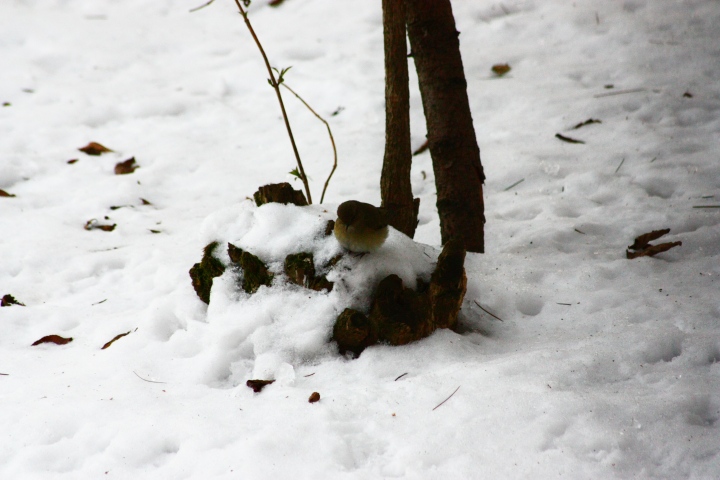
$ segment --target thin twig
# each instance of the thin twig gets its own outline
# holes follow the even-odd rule
[[[708,205],[706,206],[693,206],[693,208],[700,209],[709,209],[720,208],[720,205]]]
[[[133,372],[137,377],[146,382],[151,383],[162,384],[166,384],[166,382],[156,381],[146,379],[137,374],[134,370]]]
[[[305,378],[310,377],[314,375],[315,375],[316,372],[314,372],[310,374],[304,376]]]
[[[296,159],[301,179],[304,185],[307,197],[308,204],[312,204],[312,199],[308,182],[293,135],[285,108],[278,82],[275,78],[272,68],[261,44],[249,20],[247,13],[240,3],[240,0],[234,0],[255,42],[258,47],[263,58],[268,72],[270,76],[270,84],[274,89],[280,105],[284,121],[292,146]]]
[[[599,98],[613,96],[626,94],[635,93],[646,91],[646,89],[644,88],[636,88],[634,89],[620,90],[611,92],[596,94],[592,96],[595,98]]]
[[[407,372],[405,373],[404,373],[397,377],[394,381],[396,381],[405,376],[409,373]]]
[[[214,2],[216,0],[210,0],[204,4],[189,10],[190,13],[192,13],[208,6]]]
[[[498,317],[490,312],[484,308],[476,301],[473,302],[482,310],[494,318],[502,322],[504,321]]]
[[[624,156],[620,163],[616,169],[614,173],[617,173],[623,164],[625,160]]]
[[[525,179],[526,178],[522,178],[522,179],[505,188],[503,191],[509,191],[509,190],[523,182]]]
[[[574,231],[581,234],[585,235],[586,233],[579,230],[580,229],[575,228]]]
[[[556,304],[561,305],[568,306],[572,306],[572,304],[568,303],[564,303],[556,302]]]
[[[280,84],[287,89],[297,97],[318,119],[324,123],[328,131],[329,137],[332,145],[334,156],[334,162],[333,167],[325,183],[320,200],[320,204],[323,203],[325,194],[329,184],[331,178],[335,171],[337,167],[337,152],[336,147],[329,123],[314,110],[304,99],[285,83]]]
[[[434,411],[445,403],[459,390],[460,386],[458,386],[452,394],[439,404],[431,410],[433,410]]]

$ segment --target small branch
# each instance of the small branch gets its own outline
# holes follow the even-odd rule
[[[509,191],[509,190],[523,182],[525,179],[526,178],[522,178],[522,179],[505,188],[503,191]]]
[[[494,318],[502,322],[504,321],[498,317],[490,312],[484,308],[476,301],[473,302],[482,310]]]
[[[301,179],[305,188],[308,204],[312,204],[312,199],[308,182],[293,135],[285,108],[278,82],[275,78],[272,68],[261,44],[249,20],[247,13],[243,8],[239,0],[234,0],[243,17],[247,27],[260,51],[265,63],[270,79],[270,84],[274,89],[279,102],[285,124],[292,146],[296,159]]]
[[[396,381],[407,375],[409,373],[405,372],[407,373],[404,373],[397,377],[394,381]]]
[[[694,206],[691,208],[700,209],[711,209],[720,208],[720,205],[708,205],[706,206]]]
[[[310,105],[291,88],[285,83],[280,84],[287,89],[301,101],[318,119],[324,123],[328,131],[329,137],[332,145],[334,157],[334,163],[331,171],[325,183],[322,193],[320,201],[321,205],[323,203],[325,194],[329,184],[331,178],[335,171],[337,167],[337,152],[336,147],[329,123],[322,117],[310,107]]]
[[[585,235],[586,233],[579,230],[580,229],[575,228],[574,231],[580,234],[581,234]]]
[[[149,380],[144,378],[139,375],[134,371],[132,372],[139,378],[144,381],[149,383],[162,384],[166,384],[166,382],[156,381]]]
[[[460,386],[458,386],[452,393],[452,394],[439,404],[431,410],[433,411],[440,407],[441,406],[445,403],[459,390]]]
[[[620,90],[616,91],[598,94],[593,95],[594,98],[601,98],[606,97],[626,94],[635,93],[646,91],[646,89],[644,88],[636,88],[634,89]]]
[[[189,10],[190,13],[192,13],[208,6],[214,2],[216,0],[210,0],[204,4]]]
[[[623,164],[625,160],[624,156],[620,163],[616,169],[614,173],[617,173]]]
[[[556,302],[556,304],[566,306],[572,306],[572,304],[568,303],[564,303]]]

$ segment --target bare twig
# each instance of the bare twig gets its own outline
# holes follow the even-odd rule
[[[706,206],[693,206],[693,208],[700,209],[709,209],[720,208],[720,205],[708,205]]]
[[[625,160],[624,156],[620,163],[616,169],[614,173],[617,173],[623,164]]]
[[[405,372],[407,373],[404,373],[397,377],[395,380],[396,381],[407,375],[409,373]]]
[[[214,2],[216,0],[210,0],[204,4],[189,10],[190,13],[192,13],[208,6]]]
[[[586,233],[576,228],[575,227],[574,231],[581,234],[585,235]]]
[[[503,191],[509,191],[509,190],[523,182],[525,179],[526,178],[522,178],[522,179],[505,188]]]
[[[504,321],[498,317],[490,312],[484,308],[476,301],[473,302],[482,310],[494,318],[502,322]]]
[[[334,163],[331,171],[325,183],[322,193],[320,201],[321,205],[323,203],[325,194],[329,184],[331,178],[335,171],[337,167],[337,152],[336,147],[329,123],[314,110],[310,106],[303,98],[285,83],[280,84],[287,89],[299,99],[318,119],[324,123],[328,131],[329,137],[332,145],[334,157]]]
[[[166,382],[156,381],[146,379],[137,374],[134,370],[133,372],[137,377],[146,382],[151,383],[162,384],[166,384]]]
[[[433,410],[434,411],[445,403],[459,390],[460,386],[458,386],[452,393],[452,394],[439,404],[431,410]]]
[[[285,124],[292,146],[296,159],[301,179],[305,188],[308,204],[312,204],[312,199],[308,182],[294,138],[284,104],[279,86],[280,84],[276,79],[272,68],[261,44],[249,20],[248,14],[242,6],[240,0],[234,0],[237,6],[244,19],[245,23],[253,38],[264,60],[268,73],[270,77],[269,82],[274,89],[279,102]]]
[[[646,89],[644,88],[636,88],[634,89],[620,90],[616,91],[597,94],[593,95],[594,98],[599,98],[613,96],[626,94],[635,93],[646,91]]]

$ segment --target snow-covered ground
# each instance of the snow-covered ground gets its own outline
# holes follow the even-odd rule
[[[209,308],[193,292],[188,273],[210,240],[230,241],[259,255],[276,270],[286,254],[311,249],[319,262],[339,251],[335,240],[318,234],[339,203],[352,198],[378,204],[384,133],[381,1],[288,0],[276,9],[256,0],[249,13],[274,67],[293,66],[286,81],[332,124],[340,162],[323,205],[255,207],[248,198],[262,184],[293,180],[294,160],[262,60],[232,1],[222,0],[191,14],[202,0],[3,0],[0,11],[0,188],[15,197],[0,197],[0,295],[11,294],[26,305],[0,308],[0,479],[413,478],[492,479],[557,478],[720,478],[720,208],[720,191],[720,3],[714,0],[555,0],[453,1],[472,109],[486,176],[486,254],[467,256],[468,290],[462,312],[463,334],[443,331],[407,347],[372,346],[354,361],[341,356],[328,341],[334,319],[347,305],[363,306],[362,293],[387,272],[397,272],[409,283],[429,269],[440,239],[429,153],[413,158],[413,192],[422,199],[416,243],[394,233],[380,252],[344,261],[331,275],[342,286],[327,295],[288,285],[281,275],[253,296],[237,292],[230,272],[216,280]],[[285,98],[317,203],[333,155],[324,126],[287,92]],[[683,244],[653,258],[625,259],[625,250],[638,234],[671,227],[664,240]],[[425,141],[424,120],[411,62],[413,148]],[[141,167],[131,175],[114,175],[114,164],[133,156]],[[76,151],[93,140],[115,151],[95,158]],[[30,345],[50,333],[73,338],[67,345]],[[258,395],[244,385],[249,378],[277,379]],[[118,226],[111,232],[82,228],[91,219]],[[508,62],[513,69],[501,79],[491,74],[491,65]],[[555,133],[585,141],[582,145],[561,142]],[[571,130],[589,118],[602,121]],[[106,341],[130,331],[103,351]],[[307,403],[316,390],[322,400]]]

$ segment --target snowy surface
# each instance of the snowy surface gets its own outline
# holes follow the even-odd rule
[[[293,66],[286,81],[331,122],[341,161],[323,205],[257,207],[248,199],[260,184],[292,180],[293,157],[261,59],[232,2],[223,0],[190,14],[203,0],[4,0],[0,5],[0,175],[0,188],[16,196],[0,199],[0,295],[10,293],[25,305],[0,310],[0,478],[45,479],[374,478],[720,478],[720,209],[695,207],[720,205],[720,3],[712,0],[557,0],[453,1],[473,114],[486,175],[486,255],[467,255],[468,291],[462,313],[463,334],[443,331],[410,346],[369,348],[355,361],[340,356],[328,340],[334,317],[348,305],[363,307],[362,293],[388,271],[410,282],[430,269],[440,241],[430,155],[414,157],[413,192],[422,199],[416,243],[395,233],[378,253],[344,261],[330,276],[346,283],[327,295],[288,285],[281,275],[253,296],[238,292],[229,273],[216,280],[209,308],[193,292],[187,272],[210,240],[230,241],[255,253],[277,270],[286,253],[313,250],[319,263],[339,250],[334,240],[318,234],[339,203],[352,198],[378,204],[384,133],[381,1],[288,0],[276,10],[256,0],[249,13],[274,67]],[[284,95],[317,203],[333,157],[325,129],[295,98]],[[625,259],[625,249],[638,234],[671,227],[664,240],[683,244],[654,258]],[[412,88],[413,148],[423,143],[425,130],[417,87]],[[114,176],[113,165],[134,155],[141,167],[131,175]],[[76,150],[93,140],[115,151],[93,158]],[[74,338],[68,345],[29,345],[49,333]],[[244,385],[248,378],[276,378],[258,395]],[[118,226],[111,232],[82,229],[90,218]],[[508,62],[513,70],[496,79],[489,67]],[[583,140],[585,144],[561,143],[556,133]],[[124,332],[132,332],[102,351],[103,344]],[[603,121],[572,130],[572,126],[591,118]],[[306,401],[314,390],[322,395],[319,403]]]

